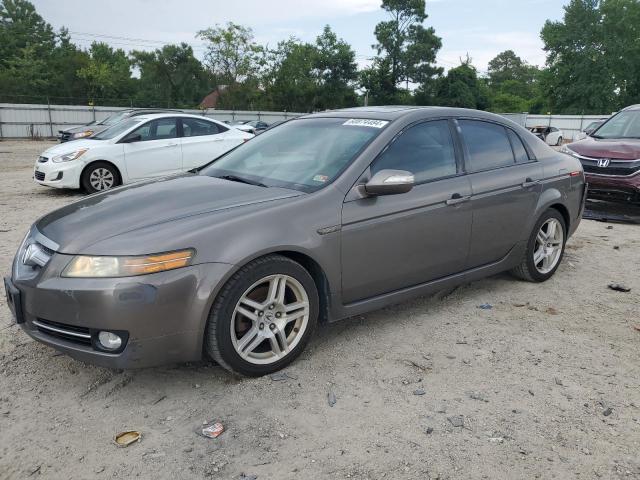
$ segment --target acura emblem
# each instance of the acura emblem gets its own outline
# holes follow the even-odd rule
[[[611,161],[610,159],[599,159],[597,162],[597,166],[603,168],[604,168],[608,167]]]

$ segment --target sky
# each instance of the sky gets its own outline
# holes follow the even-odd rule
[[[204,54],[203,41],[194,37],[196,32],[214,25],[232,21],[252,28],[257,42],[274,46],[279,41],[294,36],[303,41],[313,41],[327,23],[338,35],[353,46],[359,65],[367,65],[375,53],[371,46],[376,41],[373,33],[376,23],[389,17],[380,8],[381,0],[183,0],[179,2],[164,0],[109,0],[100,2],[81,0],[32,0],[40,14],[57,29],[65,25],[70,31],[74,43],[87,48],[94,40],[104,41],[126,51],[134,49],[148,50],[161,47],[163,43],[185,42],[193,46],[197,57],[202,58]],[[500,52],[510,48],[529,63],[542,66],[546,60],[539,32],[547,19],[561,20],[566,0],[426,0],[428,18],[425,25],[434,27],[437,35],[442,38],[443,46],[438,55],[438,64],[446,69],[456,66],[469,53],[474,65],[482,72],[486,71],[488,62]]]

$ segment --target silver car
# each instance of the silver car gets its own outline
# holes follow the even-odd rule
[[[32,337],[78,359],[108,367],[129,368],[198,360],[206,355],[233,372],[250,376],[262,375],[285,367],[302,352],[318,322],[334,321],[507,270],[522,279],[541,283],[552,276],[561,262],[566,241],[579,225],[587,187],[579,160],[551,149],[528,131],[500,116],[478,111],[443,108],[381,107],[324,112],[295,119],[269,130],[193,173],[125,186],[78,201],[40,218],[27,234],[15,258],[11,277],[4,282],[17,323]]]

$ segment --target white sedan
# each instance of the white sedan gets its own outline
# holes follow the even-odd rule
[[[86,139],[62,143],[44,151],[35,163],[34,179],[38,184],[59,188],[77,189],[81,188],[91,193],[110,189],[116,186],[140,180],[180,173],[202,166],[253,137],[254,135],[229,126],[217,121],[194,115],[164,113],[132,117]]]
[[[553,146],[561,146],[565,137],[563,131],[555,127],[547,126],[539,126],[528,128],[531,132],[542,140],[547,144]]]

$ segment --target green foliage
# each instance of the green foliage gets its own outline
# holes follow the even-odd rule
[[[532,111],[533,106],[537,104],[539,95],[538,91],[540,73],[539,69],[526,63],[510,49],[499,54],[489,62],[486,82],[490,92],[490,109],[495,112],[503,113]]]
[[[563,20],[555,22],[547,21],[541,32],[547,54],[547,66],[550,74],[544,78],[544,89],[549,97],[551,110],[558,113],[569,113],[600,114],[614,111],[631,103],[640,101],[640,65],[638,61],[640,50],[640,3],[636,0],[573,0],[566,6]]]
[[[437,80],[435,87],[435,95],[437,104],[445,106],[478,109],[483,110],[489,107],[489,97],[487,87],[478,77],[476,68],[471,63],[471,59],[467,57],[458,67],[450,69],[445,76]]]
[[[328,25],[313,44],[300,42],[295,39],[280,42],[275,49],[266,51],[263,76],[264,92],[264,108],[281,108],[291,111],[306,111],[323,110],[356,105],[357,100],[354,89],[354,84],[357,77],[357,66],[355,62],[355,53],[347,43],[337,37]]]
[[[446,72],[437,66],[437,54],[443,43],[434,30],[426,25],[425,0],[382,0],[381,8],[389,17],[375,26],[375,57],[367,68],[358,71],[354,50],[327,25],[314,42],[302,42],[294,38],[279,42],[273,49],[256,43],[251,28],[230,22],[200,31],[195,35],[206,43],[204,62],[198,60],[189,44],[166,45],[153,51],[125,52],[98,41],[85,50],[74,45],[66,29],[55,31],[27,0],[0,0],[0,101],[43,103],[47,101],[188,108],[197,106],[204,97],[215,89],[220,94],[217,108],[313,111],[353,106],[367,101],[371,105],[394,104],[445,105],[509,112],[605,114],[640,100],[640,0],[569,0],[562,21],[547,21],[541,31],[547,55],[546,68],[540,69],[526,63],[512,50],[501,52],[489,63],[487,75],[481,78],[468,57],[461,65]]]
[[[361,75],[361,84],[370,94],[372,103],[380,104],[387,103],[400,103],[407,97],[399,90],[404,83],[405,90],[409,90],[409,84],[420,84],[424,87],[442,73],[442,69],[435,66],[436,55],[442,44],[434,29],[424,27],[423,23],[429,16],[425,13],[425,0],[382,0],[382,9],[389,14],[390,20],[378,23],[374,32],[378,43],[374,46],[378,55],[370,68],[364,70]]]
[[[211,82],[210,77],[199,60],[194,57],[193,50],[189,45],[183,43],[179,45],[166,45],[152,52],[142,51],[134,51],[130,53],[131,62],[140,72],[140,77],[134,97],[134,104],[168,108],[176,107],[191,108],[199,103],[211,90]]]

